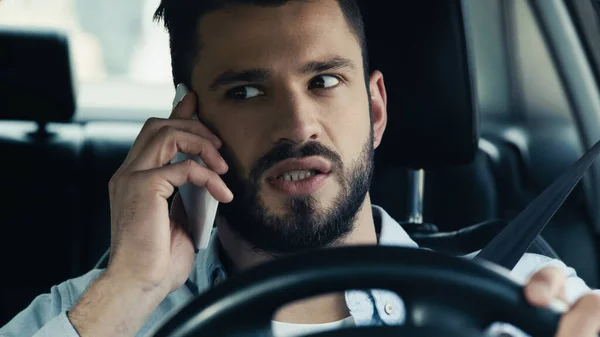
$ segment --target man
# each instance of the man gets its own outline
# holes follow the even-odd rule
[[[318,247],[368,244],[416,246],[398,224],[380,208],[370,204],[368,190],[373,170],[373,152],[382,140],[386,123],[387,98],[382,73],[368,70],[362,21],[354,0],[322,0],[270,1],[216,0],[210,1],[164,0],[157,14],[163,18],[170,33],[174,78],[180,93],[191,89],[177,105],[169,119],[150,119],[144,126],[124,162],[110,181],[112,246],[110,264],[106,270],[97,270],[53,288],[50,294],[42,295],[0,331],[0,336],[143,336],[192,298],[195,290],[204,291],[225,278],[280,256]],[[289,336],[350,325],[403,324],[403,301],[393,293],[374,290],[330,294],[293,303],[281,309],[272,320],[278,336]],[[595,336],[600,327],[600,301],[571,270],[559,262],[528,253],[512,272],[528,283],[524,291],[529,302],[547,307],[553,299],[573,304],[562,320],[556,336]],[[188,182],[207,189],[221,203],[216,231],[207,250],[195,254],[178,196],[169,212],[167,200],[176,187]],[[168,165],[178,152],[200,155],[207,169],[191,161]],[[202,123],[191,119],[196,112]],[[493,330],[511,329],[497,325]]]

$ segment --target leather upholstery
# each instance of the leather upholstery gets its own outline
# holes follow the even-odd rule
[[[75,268],[79,263],[78,248],[83,242],[78,234],[81,227],[87,224],[80,222],[80,206],[85,197],[76,178],[81,170],[79,159],[81,148],[82,131],[79,125],[72,124],[60,125],[50,125],[46,134],[36,133],[37,125],[33,122],[15,122],[0,122],[0,152],[3,158],[0,167],[1,232],[0,237],[0,254],[2,261],[3,276],[0,281],[0,326],[8,313],[15,315],[17,308],[22,309],[32,300],[35,295],[49,291],[49,287],[77,274],[81,271]]]
[[[479,132],[472,85],[469,73],[469,61],[465,52],[466,46],[462,16],[459,0],[425,0],[405,2],[400,7],[396,1],[382,0],[366,0],[360,2],[365,22],[371,69],[380,69],[384,74],[388,97],[388,131],[377,153],[377,162],[398,166],[429,169],[464,165],[472,162],[477,151]],[[389,34],[391,23],[395,29],[394,34]]]
[[[75,104],[71,73],[68,42],[65,35],[53,31],[9,28],[11,29],[0,29],[0,80],[0,119],[8,120],[35,121],[69,121],[75,112]]]

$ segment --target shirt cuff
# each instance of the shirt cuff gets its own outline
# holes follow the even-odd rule
[[[33,337],[58,337],[56,336],[65,337],[80,337],[79,335],[69,320],[66,311],[63,311],[56,317],[51,320],[38,331]]]

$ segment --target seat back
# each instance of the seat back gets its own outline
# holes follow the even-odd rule
[[[460,0],[427,0],[398,2],[383,0],[366,0],[360,2],[365,25],[370,68],[383,71],[388,97],[388,127],[382,143],[376,152],[377,164],[385,166],[400,166],[415,169],[431,169],[462,165],[472,162],[476,154],[479,134],[474,91],[471,74],[462,9]],[[391,25],[394,31],[390,35]]]
[[[74,254],[80,242],[78,237],[80,212],[79,186],[76,178],[81,169],[79,159],[82,146],[82,132],[80,127],[74,124],[54,123],[68,120],[74,113],[74,102],[69,69],[68,48],[65,37],[55,33],[24,30],[0,30],[0,119],[4,119],[0,124],[0,151],[4,160],[0,168],[0,197],[2,201],[2,234],[0,238],[0,254],[3,258],[2,267],[5,272],[0,289],[0,325],[30,302],[36,295],[48,291],[51,286],[77,274],[76,266],[78,255]]]

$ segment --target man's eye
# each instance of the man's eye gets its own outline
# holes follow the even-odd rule
[[[340,84],[340,79],[335,76],[331,75],[319,75],[312,80],[310,84],[311,89],[312,88],[331,88],[336,86]]]
[[[226,93],[226,94],[229,99],[238,100],[244,100],[256,97],[265,93],[261,90],[255,87],[251,86],[240,86],[242,87],[237,87],[230,90]]]

